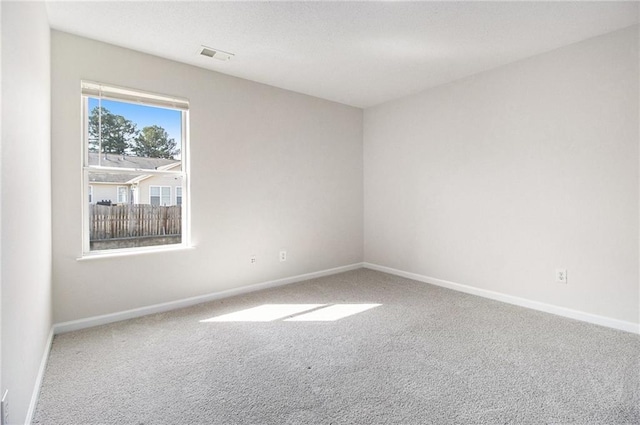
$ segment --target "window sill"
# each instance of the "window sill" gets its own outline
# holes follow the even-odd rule
[[[102,251],[96,251],[83,254],[83,256],[76,259],[78,261],[89,261],[112,258],[126,257],[159,253],[186,251],[194,250],[195,246],[185,246],[181,245],[179,246],[167,246],[143,248],[129,249],[130,250],[123,249],[116,252]]]

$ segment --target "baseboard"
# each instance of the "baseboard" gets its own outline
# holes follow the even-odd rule
[[[139,317],[168,311],[191,306],[202,303],[257,291],[299,282],[311,279],[340,273],[364,267],[362,263],[353,264],[305,274],[260,283],[227,290],[189,298],[133,309],[120,312],[59,323],[54,325],[54,333],[58,334]]]
[[[635,323],[620,320],[544,303],[474,287],[405,271],[370,263],[364,262],[363,267],[438,286],[507,303],[569,318],[603,326],[633,333],[640,334],[640,325]]]
[[[37,404],[38,399],[49,355],[52,344],[54,333],[53,326],[49,333],[47,340],[34,386],[31,399],[27,413],[25,421],[25,425],[31,425]]]

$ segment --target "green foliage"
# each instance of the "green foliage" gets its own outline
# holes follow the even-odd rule
[[[139,132],[133,122],[120,115],[113,114],[104,107],[95,107],[91,112],[89,119],[89,148],[90,152],[98,152],[100,149],[102,153],[126,154],[133,138],[137,136]],[[102,141],[98,140],[101,134]]]
[[[89,151],[106,153],[135,155],[141,157],[173,159],[180,151],[174,139],[170,139],[165,129],[158,125],[148,126],[139,131],[135,123],[120,115],[114,114],[104,107],[94,107],[89,117]]]
[[[155,125],[144,127],[134,140],[131,149],[136,156],[157,158],[174,159],[180,152],[174,139],[170,139],[168,133],[160,126]]]

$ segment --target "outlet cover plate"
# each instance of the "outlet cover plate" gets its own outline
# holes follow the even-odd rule
[[[556,269],[556,282],[566,284],[567,282],[567,270],[565,269]]]

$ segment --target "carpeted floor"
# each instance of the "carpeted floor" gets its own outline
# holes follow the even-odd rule
[[[596,326],[432,286],[370,270],[359,270],[170,312],[55,336],[34,420],[34,424],[402,424],[640,424],[640,336]],[[382,304],[362,312],[333,321],[295,321],[280,319],[260,322],[200,321],[267,304]]]

